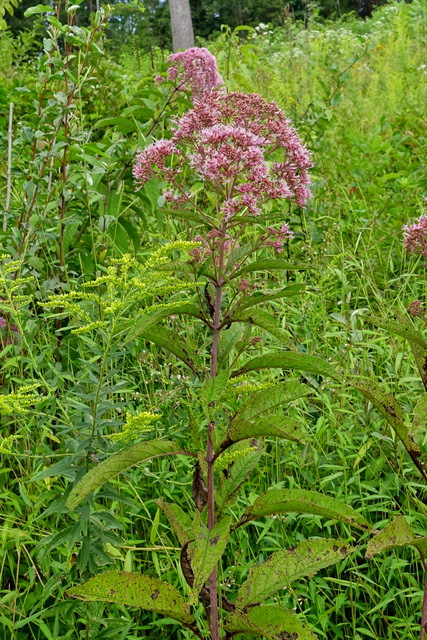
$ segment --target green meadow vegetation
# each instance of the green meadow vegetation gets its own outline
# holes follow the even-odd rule
[[[260,217],[246,217],[234,253],[240,279],[237,292],[225,299],[232,310],[219,338],[218,369],[212,368],[211,332],[216,332],[213,305],[219,289],[237,287],[235,273],[215,264],[205,268],[197,236],[216,205],[216,196],[186,168],[181,169],[196,207],[178,216],[164,199],[162,175],[152,176],[137,191],[132,170],[139,150],[171,134],[173,120],[192,110],[191,95],[167,80],[167,55],[158,47],[146,53],[128,43],[112,48],[108,34],[109,8],[93,14],[91,27],[75,27],[78,2],[64,15],[33,6],[33,28],[18,35],[0,30],[0,540],[0,640],[118,640],[211,637],[209,598],[201,594],[217,561],[220,638],[231,638],[241,629],[247,638],[350,640],[411,640],[420,637],[427,527],[427,494],[426,319],[422,312],[410,315],[407,307],[416,300],[426,305],[425,257],[405,251],[403,228],[427,213],[427,2],[384,5],[363,22],[350,14],[325,22],[310,11],[304,24],[289,17],[283,26],[225,29],[214,39],[197,43],[213,53],[228,92],[255,93],[278,104],[312,154],[311,197],[303,208],[293,200],[267,202]],[[257,566],[284,549],[302,549],[314,537],[313,547],[337,540],[334,556],[317,569],[303,568],[266,592],[264,610],[292,612],[292,631],[240,627],[234,603],[259,604],[238,588],[248,580],[261,591],[265,577]],[[136,572],[168,583],[190,602],[179,626],[173,607],[135,606],[125,599],[83,593],[81,585],[98,574],[115,571]],[[209,424],[217,422],[213,448],[219,452],[212,478],[219,490],[215,508],[228,513],[217,525],[222,557],[210,557],[205,498],[211,461],[204,451]],[[267,225],[287,225],[292,231],[279,252],[258,242]],[[272,490],[294,502],[255,518],[260,496]],[[257,401],[278,407],[268,431],[256,427]],[[315,506],[304,510],[296,498],[300,491],[320,493]],[[163,456],[155,447],[184,452],[191,455]],[[269,389],[287,389],[274,404]],[[237,442],[238,427],[247,439]]]

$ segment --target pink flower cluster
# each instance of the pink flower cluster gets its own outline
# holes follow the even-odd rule
[[[139,187],[151,178],[158,178],[170,184],[164,195],[167,201],[178,207],[191,200],[186,190],[184,169],[191,168],[196,176],[215,192],[220,216],[227,223],[247,214],[258,215],[264,203],[270,200],[284,199],[293,200],[303,207],[311,194],[308,186],[310,182],[309,171],[312,165],[310,154],[276,103],[268,102],[256,94],[231,93],[227,95],[216,92],[210,92],[190,110],[175,122],[175,128],[171,140],[160,140],[139,153],[134,168],[134,176]],[[276,238],[275,248],[279,250],[283,244],[282,239],[291,233],[286,224],[280,231],[271,232]]]
[[[423,317],[425,314],[424,309],[421,302],[417,300],[415,300],[409,304],[408,309],[409,313],[414,317]]]
[[[404,245],[407,252],[422,255],[427,259],[427,216],[421,215],[418,221],[410,225],[403,225],[404,237]]]
[[[181,52],[173,54],[168,57],[169,68],[168,69],[168,79],[172,80],[181,88],[190,91],[194,101],[201,100],[206,92],[209,92],[223,85],[223,81],[218,71],[216,60],[214,56],[205,48],[201,48],[193,47]]]
[[[280,229],[268,228],[268,237],[266,241],[266,245],[270,246],[276,249],[279,254],[283,251],[284,241],[286,239],[292,239],[293,233],[286,222]]]

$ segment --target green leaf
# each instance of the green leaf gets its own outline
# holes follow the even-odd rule
[[[166,305],[148,312],[137,320],[125,341],[126,343],[134,339],[150,329],[152,327],[157,324],[163,319],[172,316],[170,315],[187,314],[199,318],[204,318],[199,308],[195,305],[189,302],[178,302]]]
[[[258,449],[249,452],[237,458],[227,470],[227,477],[223,477],[222,481],[216,493],[216,502],[217,510],[219,515],[229,506],[233,503],[242,485],[251,472],[258,464],[264,452],[263,448],[256,445]]]
[[[132,573],[121,571],[110,571],[93,577],[83,584],[69,589],[66,593],[67,597],[72,597],[91,602],[96,601],[102,601],[142,608],[176,620],[187,626],[195,625],[195,620],[188,610],[188,606],[180,593],[171,585],[158,579],[138,573]]]
[[[52,13],[53,11],[51,6],[47,5],[37,5],[27,9],[24,14],[24,17],[29,17],[33,15],[38,14],[50,12]]]
[[[370,558],[375,555],[391,548],[409,546],[415,547],[419,552],[424,562],[427,552],[427,536],[417,538],[412,529],[403,516],[398,515],[394,518],[392,522],[370,540],[367,546],[366,558]]]
[[[272,409],[281,406],[286,405],[295,400],[311,393],[311,389],[305,385],[293,380],[288,380],[287,382],[262,389],[253,393],[249,399],[243,403],[239,410],[231,421],[228,428],[226,439],[235,442],[256,436],[256,431],[260,435],[281,435],[282,430],[286,433],[292,434],[295,428],[287,429],[286,425],[280,420],[281,416],[272,416],[268,418],[261,419]],[[293,437],[290,439],[297,439]]]
[[[337,370],[328,363],[318,357],[289,352],[282,352],[270,353],[263,356],[260,356],[248,361],[244,366],[232,375],[233,377],[245,374],[249,372],[269,368],[294,369],[322,375],[338,381],[342,381],[342,376]]]
[[[228,366],[228,357],[233,349],[236,345],[240,339],[242,335],[242,326],[236,323],[231,325],[227,330],[220,332],[218,352],[218,368],[220,369]]]
[[[317,636],[291,612],[275,606],[252,607],[247,613],[237,611],[231,614],[227,619],[225,629],[230,634],[247,634],[249,633],[262,636],[268,640],[316,640]]]
[[[307,443],[307,434],[302,425],[300,420],[281,415],[272,415],[258,419],[254,422],[241,420],[233,426],[233,433],[228,432],[227,435],[234,443],[249,438],[255,438],[268,436],[277,438],[281,438],[303,444]],[[229,441],[225,440],[221,447],[224,448],[229,445]]]
[[[288,286],[283,289],[266,294],[256,293],[251,296],[244,299],[239,305],[238,310],[243,310],[262,303],[287,297],[293,297],[300,294],[306,290],[306,284],[294,284]]]
[[[420,432],[425,430],[427,426],[427,393],[424,393],[419,399],[414,409],[414,416],[412,426],[410,430],[410,435],[414,435]]]
[[[189,542],[191,538],[190,534],[192,523],[191,519],[178,505],[167,503],[160,497],[156,502],[167,518],[173,532],[182,546]]]
[[[202,519],[202,514],[198,512],[193,523],[192,530],[194,534],[195,538],[191,562],[191,566],[194,574],[193,595],[191,602],[194,603],[204,584],[222,556],[226,547],[228,540],[231,522],[231,517],[228,516],[222,519],[209,531]]]
[[[332,539],[310,539],[300,543],[293,548],[276,552],[263,563],[250,569],[247,580],[239,590],[236,603],[237,608],[242,609],[262,602],[280,589],[287,588],[296,580],[305,577],[312,577],[320,570],[343,559],[354,550],[348,545]]]
[[[161,440],[153,440],[142,442],[125,448],[101,462],[88,472],[76,486],[72,490],[67,501],[67,505],[69,509],[73,509],[79,502],[96,489],[114,477],[131,467],[139,463],[152,458],[168,455],[180,453],[179,446],[175,443],[171,441]]]
[[[288,261],[266,258],[268,259],[263,259],[250,263],[239,270],[231,276],[232,279],[237,278],[245,274],[256,271],[279,270],[299,270],[308,269],[307,265],[299,263],[292,263]]]
[[[105,128],[111,126],[115,127],[122,133],[129,133],[138,131],[138,127],[136,123],[131,119],[120,117],[109,117],[98,120],[95,124],[93,128]]]
[[[231,319],[232,322],[244,323],[256,326],[266,331],[286,344],[291,351],[295,351],[296,349],[291,339],[278,325],[278,320],[270,314],[262,309],[250,309],[252,310],[240,311],[238,309]]]
[[[269,515],[281,513],[305,513],[324,516],[329,518],[347,523],[368,531],[371,527],[365,518],[352,508],[339,500],[314,491],[299,489],[286,490],[280,489],[272,489],[258,497],[253,505],[247,509],[238,526],[254,519]]]
[[[350,384],[371,402],[392,427],[400,439],[407,450],[412,460],[427,481],[427,478],[421,458],[421,452],[419,447],[414,441],[404,421],[404,415],[403,410],[394,397],[382,390],[376,382],[371,379],[355,378],[349,380]]]
[[[210,403],[215,402],[220,398],[224,391],[226,387],[227,383],[229,379],[229,374],[228,370],[224,370],[219,372],[217,376],[213,378],[207,375],[201,391],[202,404],[206,407],[210,405]]]
[[[159,346],[173,354],[188,366],[190,370],[197,374],[199,374],[202,367],[200,359],[194,353],[189,351],[188,346],[188,342],[184,342],[176,333],[176,332],[165,327],[158,325],[139,335],[139,337],[158,345]]]

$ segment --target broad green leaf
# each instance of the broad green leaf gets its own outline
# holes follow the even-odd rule
[[[152,266],[153,271],[178,272],[189,273],[194,274],[194,268],[192,265],[182,261],[177,261],[166,263],[162,263]]]
[[[195,539],[191,561],[191,565],[194,575],[193,594],[192,603],[197,600],[197,596],[206,581],[222,556],[226,547],[228,540],[231,522],[231,517],[228,516],[223,518],[209,531],[202,519],[202,514],[198,512],[193,523],[192,528]]]
[[[165,327],[159,325],[150,328],[150,329],[140,334],[139,337],[158,345],[159,346],[173,354],[188,366],[190,370],[199,375],[202,366],[199,358],[192,352],[188,349],[188,342],[184,342],[175,332]]]
[[[239,590],[236,603],[237,608],[242,609],[262,602],[280,589],[287,588],[296,580],[305,577],[312,577],[320,570],[343,559],[354,550],[348,545],[336,540],[328,539],[310,539],[300,543],[293,548],[276,552],[263,563],[250,569],[247,580]]]
[[[215,496],[217,509],[219,515],[229,506],[233,503],[242,485],[251,472],[258,464],[265,450],[256,444],[256,449],[238,457],[230,466],[224,476]]]
[[[235,611],[227,619],[225,628],[228,633],[233,634],[247,634],[249,633],[261,636],[269,640],[316,640],[317,636],[291,612],[275,606],[258,606],[250,609],[247,613]]]
[[[211,403],[217,401],[221,396],[224,391],[227,384],[229,378],[229,374],[228,370],[224,370],[219,372],[217,376],[213,378],[207,375],[201,391],[201,396],[203,405],[207,407]]]
[[[285,343],[291,351],[296,351],[296,348],[289,336],[280,327],[277,319],[267,312],[261,309],[253,309],[241,311],[238,309],[231,319],[233,323],[236,322],[249,324],[261,328]]]
[[[42,13],[53,12],[53,8],[49,5],[37,5],[27,9],[24,14],[24,17],[29,17],[33,15]]]
[[[283,270],[299,270],[308,269],[307,265],[299,263],[293,263],[288,261],[266,258],[250,263],[239,270],[231,276],[233,279],[241,276],[247,273],[258,271]]]
[[[203,318],[201,311],[196,305],[188,302],[178,302],[162,306],[147,313],[138,319],[137,320],[127,337],[125,342],[129,342],[142,334],[146,332],[163,319],[178,314],[187,314],[199,318]]]
[[[376,382],[370,379],[356,378],[352,378],[348,382],[374,405],[381,414],[393,428],[407,450],[411,458],[425,479],[427,478],[421,458],[421,453],[420,449],[413,439],[408,428],[404,422],[404,415],[403,410],[394,397],[382,390]]]
[[[188,627],[196,623],[189,611],[188,606],[181,594],[171,585],[158,579],[138,573],[119,571],[110,571],[93,577],[83,584],[72,588],[67,591],[65,595],[87,601],[102,601],[142,608],[176,620]]]
[[[425,431],[427,427],[427,393],[424,393],[419,399],[414,409],[414,416],[412,426],[410,430],[410,435],[415,435],[421,431]]]
[[[248,361],[242,368],[233,374],[233,377],[245,374],[249,372],[269,368],[292,369],[299,370],[326,376],[338,381],[342,381],[342,376],[334,367],[322,359],[317,357],[285,351],[281,352],[275,352],[260,356]]]
[[[299,489],[286,490],[282,489],[272,489],[258,497],[252,506],[247,509],[238,526],[254,519],[269,515],[281,513],[305,513],[324,516],[329,518],[347,523],[365,530],[369,530],[371,528],[367,520],[351,507],[337,499],[314,491]]]
[[[366,558],[370,558],[375,555],[385,550],[397,547],[410,546],[415,547],[419,552],[422,557],[425,561],[427,552],[427,536],[417,538],[412,529],[403,516],[398,515],[394,518],[392,522],[370,540],[367,546]]]
[[[125,133],[135,132],[138,131],[138,127],[136,123],[132,119],[128,118],[118,117],[109,117],[107,118],[99,119],[94,126],[94,128],[105,128],[111,126],[116,127],[120,132]]]
[[[427,341],[421,332],[417,331],[408,318],[403,320],[403,316],[397,315],[397,320],[386,319],[375,316],[368,316],[366,319],[377,326],[383,328],[391,333],[402,337],[412,342],[414,342],[427,349]]]
[[[237,323],[232,323],[228,329],[220,332],[218,352],[218,368],[221,369],[228,366],[228,357],[233,349],[241,338],[243,329],[241,325]]]
[[[312,390],[305,385],[293,380],[272,386],[253,393],[249,399],[243,403],[239,410],[229,424],[226,439],[233,442],[256,436],[256,431],[260,435],[269,435],[278,436],[284,432],[290,434],[295,431],[290,424],[288,430],[286,423],[280,420],[281,416],[266,417],[269,411],[280,406],[284,406],[294,400],[309,394]],[[290,439],[297,439],[295,436]]]
[[[83,499],[92,492],[114,477],[126,470],[139,463],[152,458],[169,455],[176,453],[180,453],[180,449],[178,445],[172,441],[153,440],[141,442],[125,448],[101,462],[88,472],[76,486],[72,490],[68,499],[67,504],[68,508],[73,509]]]
[[[163,498],[159,498],[156,502],[167,518],[173,532],[182,546],[189,542],[191,538],[191,529],[192,521],[188,514],[183,511],[178,505],[164,502]]]
[[[252,421],[240,419],[237,423],[233,424],[233,431],[227,432],[227,437],[230,439],[224,441],[221,446],[223,449],[230,445],[230,441],[237,442],[250,438],[255,438],[268,436],[277,438],[281,438],[303,444],[307,443],[307,433],[299,420],[278,414],[256,419]]]
[[[287,297],[293,297],[300,294],[306,290],[306,284],[294,284],[288,286],[283,289],[275,291],[265,294],[257,293],[243,300],[239,305],[238,310],[243,310],[262,303]]]

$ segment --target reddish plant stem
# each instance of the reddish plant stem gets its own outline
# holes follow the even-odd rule
[[[208,487],[208,527],[210,531],[215,526],[215,497],[214,474],[214,457],[213,434],[215,427],[215,421],[213,420],[208,424],[207,445]],[[215,378],[217,374],[217,364],[218,356],[219,336],[221,328],[221,305],[223,281],[220,276],[216,288],[213,324],[213,334],[210,373],[211,377]],[[211,632],[212,640],[219,640],[218,602],[217,583],[217,575],[216,568],[214,568],[209,578],[210,588]],[[224,244],[226,233],[226,227],[223,223],[222,230],[222,240],[219,251],[219,263],[220,271],[223,267],[224,261]]]

